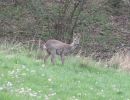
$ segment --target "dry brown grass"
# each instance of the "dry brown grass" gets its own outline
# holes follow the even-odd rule
[[[130,51],[126,50],[125,51],[121,51],[117,53],[112,57],[108,63],[109,65],[114,67],[128,71],[130,71]]]

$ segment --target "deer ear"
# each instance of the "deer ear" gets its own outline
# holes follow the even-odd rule
[[[81,38],[81,33],[78,33],[75,35],[79,38]]]

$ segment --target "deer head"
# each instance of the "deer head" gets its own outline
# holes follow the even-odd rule
[[[80,42],[81,34],[79,33],[75,33],[73,36],[73,42],[69,45],[73,47],[71,48],[74,49],[78,46]]]

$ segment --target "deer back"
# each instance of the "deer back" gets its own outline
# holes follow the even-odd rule
[[[46,49],[50,52],[52,51],[50,50],[55,50],[56,52],[56,54],[60,55],[64,53],[65,54],[66,53],[67,54],[71,49],[71,48],[70,44],[67,44],[57,40],[48,40],[45,44]]]

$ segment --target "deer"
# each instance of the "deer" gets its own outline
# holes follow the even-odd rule
[[[46,51],[47,52],[47,56],[46,54],[44,58],[44,63],[46,63],[46,59],[47,60],[50,55],[51,57],[51,62],[54,66],[55,62],[56,55],[59,55],[61,59],[62,64],[64,64],[64,57],[73,52],[75,49],[76,48],[79,46],[80,38],[81,38],[81,34],[80,33],[76,33],[73,35],[73,39],[72,43],[68,44],[58,40],[52,39],[47,40],[45,44],[44,43],[43,47]]]

